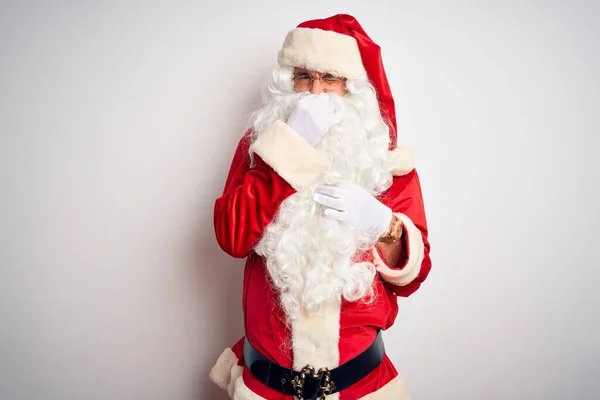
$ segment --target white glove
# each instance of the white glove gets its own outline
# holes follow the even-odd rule
[[[326,216],[340,221],[353,223],[362,228],[370,234],[377,238],[386,233],[392,220],[393,214],[391,209],[383,204],[367,191],[363,188],[355,184],[348,182],[330,186],[318,186],[313,197],[314,201],[328,207],[324,212]]]
[[[313,146],[317,143],[334,121],[335,108],[328,95],[324,94],[316,95],[311,94],[301,98],[298,103],[289,116],[287,123],[291,128],[304,138]]]

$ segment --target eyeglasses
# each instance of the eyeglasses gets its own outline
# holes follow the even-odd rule
[[[336,89],[342,87],[346,82],[346,78],[337,77],[329,73],[325,73],[323,74],[316,72],[311,73],[307,71],[299,71],[294,73],[293,80],[294,80],[295,88],[298,90],[305,90],[313,86],[315,80],[319,80],[325,89]]]

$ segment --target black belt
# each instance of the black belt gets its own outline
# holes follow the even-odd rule
[[[326,395],[332,394],[346,389],[369,374],[384,360],[384,347],[381,330],[372,344],[362,353],[342,365],[331,370],[324,368],[316,370],[310,365],[305,366],[300,372],[282,367],[271,361],[252,347],[246,336],[244,346],[244,354],[245,364],[254,376],[264,384],[282,393],[293,396],[298,400],[324,400]]]

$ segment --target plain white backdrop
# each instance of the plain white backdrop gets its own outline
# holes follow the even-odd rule
[[[270,74],[286,32],[305,20],[343,12],[355,15],[373,39],[380,44],[398,112],[399,140],[413,151],[421,175],[430,228],[433,268],[429,279],[414,296],[403,300],[396,326],[385,334],[389,355],[406,379],[415,400],[597,399],[600,364],[599,182],[600,112],[599,2],[593,1],[274,1],[168,1],[57,1],[2,2],[0,18],[0,398],[8,400],[184,400],[225,399],[206,376],[219,353],[243,335],[241,307],[242,262],[222,254],[214,238],[211,207],[222,188],[232,153],[250,114],[259,104],[259,93]]]

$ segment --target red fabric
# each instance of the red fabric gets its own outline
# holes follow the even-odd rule
[[[378,95],[381,113],[383,117],[388,123],[391,129],[390,136],[390,149],[394,149],[397,144],[396,134],[397,130],[395,104],[387,78],[383,64],[380,47],[375,43],[371,39],[359,23],[353,16],[346,14],[338,14],[327,18],[310,20],[297,25],[300,28],[307,28],[318,29],[335,32],[353,37],[357,41],[363,64],[367,73],[369,79],[373,84]]]
[[[244,358],[243,356],[245,336],[242,336],[231,348],[232,351],[237,358],[237,365],[239,366],[243,366],[244,364]]]
[[[427,277],[431,269],[430,246],[428,235],[428,231],[427,222],[420,181],[417,171],[413,170],[409,174],[399,177],[395,177],[392,187],[385,193],[381,199],[383,203],[387,204],[393,211],[403,213],[409,217],[421,233],[424,246],[424,257],[420,267],[419,273],[411,283],[405,286],[401,286],[389,285],[392,291],[398,296],[407,297],[416,291]],[[399,269],[403,268],[408,258],[408,244],[409,239],[407,235],[403,235],[404,241],[404,253],[398,266],[391,265],[388,267]]]
[[[222,196],[217,199],[214,208],[214,227],[217,240],[221,248],[227,253],[236,258],[242,258],[246,257],[259,239],[263,232],[274,216],[281,202],[296,191],[257,155],[255,155],[256,167],[250,170],[248,163],[248,142],[245,136],[239,143],[234,156],[226,182],[226,186]]]
[[[292,363],[291,336],[284,312],[279,303],[278,296],[270,281],[264,259],[251,251],[253,246],[275,214],[282,201],[295,191],[264,163],[260,162],[258,168],[250,170],[243,152],[247,152],[247,145],[243,139],[237,149],[223,194],[215,203],[215,229],[220,246],[234,257],[247,257],[244,273],[242,301],[245,332],[253,346],[267,357],[280,365],[290,368]],[[391,285],[376,277],[374,284],[377,295],[373,304],[343,302],[341,306],[339,351],[342,364],[366,349],[374,339],[378,329],[387,329],[393,324],[398,313],[397,296],[408,296],[418,289],[427,276],[431,267],[427,229],[419,180],[415,170],[405,176],[394,178],[393,185],[380,199],[393,210],[409,216],[422,233],[426,251],[419,275],[414,281],[403,287]],[[383,363],[366,378],[341,393],[340,400],[354,400],[379,389],[396,376],[397,372],[387,356]],[[245,384],[258,395],[271,400],[291,400],[259,382],[244,368],[243,377]],[[243,348],[240,341],[231,348],[238,357],[241,366]]]

